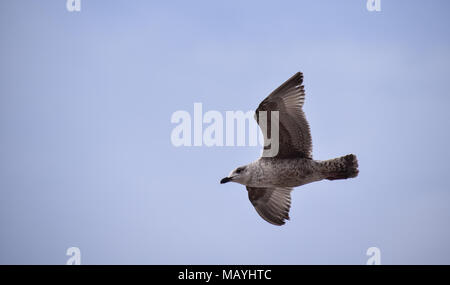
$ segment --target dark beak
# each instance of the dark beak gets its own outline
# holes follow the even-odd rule
[[[226,183],[231,181],[232,179],[228,177],[223,178],[220,182],[222,184]]]

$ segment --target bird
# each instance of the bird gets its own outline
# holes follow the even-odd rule
[[[279,226],[284,225],[290,219],[289,214],[291,206],[291,193],[293,188],[321,180],[337,180],[357,177],[359,172],[357,156],[353,154],[327,160],[313,160],[312,155],[312,141],[310,127],[302,108],[305,100],[305,91],[303,83],[303,73],[298,72],[271,93],[261,102],[255,112],[255,119],[264,135],[264,147],[261,157],[255,161],[232,170],[229,175],[220,180],[221,184],[233,182],[245,185],[248,192],[248,198],[258,214],[268,223]],[[272,139],[276,138],[278,133],[278,143],[276,147]],[[276,122],[278,119],[278,125],[272,125],[272,121]],[[273,135],[273,130],[278,131]]]

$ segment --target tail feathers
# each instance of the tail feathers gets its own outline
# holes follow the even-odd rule
[[[356,157],[353,153],[345,156],[325,161],[322,162],[323,168],[323,172],[325,179],[332,180],[342,179],[353,178],[357,176],[359,172],[358,167],[358,162]]]

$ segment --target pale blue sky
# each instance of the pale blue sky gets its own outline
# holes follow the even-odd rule
[[[450,183],[448,179],[450,104],[448,85],[450,60],[449,1],[382,0],[382,12],[367,12],[365,0],[279,1],[118,1],[82,0],[82,12],[67,13],[64,0],[42,1],[0,1],[0,264],[64,264],[66,249],[73,246],[80,248],[84,264],[365,264],[367,247],[378,246],[381,251],[381,262],[387,264],[450,264]],[[290,222],[282,227],[274,227],[261,219],[250,204],[244,187],[237,184],[220,185],[219,180],[235,167],[256,159],[260,152],[259,147],[173,147],[170,140],[172,112],[179,110],[193,111],[193,104],[201,101],[204,110],[252,110],[271,91],[297,71],[303,71],[305,78],[306,100],[304,108],[312,130],[314,158],[322,160],[355,152],[359,159],[360,175],[356,179],[341,181],[324,181],[299,187],[294,191]]]

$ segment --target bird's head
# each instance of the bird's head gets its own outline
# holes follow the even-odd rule
[[[241,166],[231,171],[231,172],[227,177],[223,178],[220,182],[222,184],[229,182],[236,182],[244,185],[251,179],[249,170],[247,166]]]

